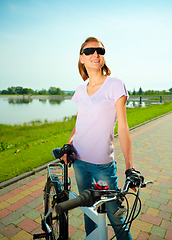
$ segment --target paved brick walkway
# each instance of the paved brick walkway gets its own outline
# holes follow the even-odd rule
[[[149,186],[141,191],[142,210],[140,215],[133,223],[131,231],[133,239],[142,240],[159,240],[163,239],[172,240],[172,113],[149,123],[132,131],[131,134],[133,149],[134,166],[141,171],[145,177],[146,180],[153,180],[154,184]],[[0,239],[5,240],[9,239],[14,240],[28,240],[32,239],[32,234],[42,232],[40,228],[41,215],[43,211],[42,196],[44,187],[46,180],[46,172],[45,170],[19,181],[0,190]],[[78,208],[69,212],[70,222],[70,238],[74,240],[84,239],[85,236],[83,218],[83,212]],[[115,154],[115,158],[118,162],[118,170],[119,186],[122,186],[125,180],[124,171],[125,163],[120,148],[118,139],[114,139]],[[70,171],[70,175],[72,182],[72,189],[77,192],[73,169],[71,167]],[[112,231],[109,227],[109,236],[112,236]]]

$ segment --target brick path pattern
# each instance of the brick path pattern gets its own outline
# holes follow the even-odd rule
[[[136,169],[140,170],[145,177],[146,181],[151,179],[155,183],[142,190],[140,195],[142,203],[142,208],[141,213],[133,223],[131,229],[131,233],[134,240],[159,240],[163,239],[172,240],[172,112],[154,121],[148,123],[130,132],[132,141],[134,165]],[[33,234],[42,232],[40,225],[41,219],[41,215],[43,212],[43,190],[46,180],[46,170],[42,171],[8,186],[0,190],[0,240],[5,240],[9,239],[14,240],[31,240]],[[69,211],[69,231],[70,239],[75,240],[85,239],[83,213],[79,208]],[[117,161],[119,185],[121,187],[123,186],[125,179],[124,173],[125,169],[124,159],[120,147],[118,138],[114,139],[115,157]],[[72,183],[72,190],[77,192],[77,188],[75,180],[73,168],[71,168],[69,173]],[[109,227],[108,233],[109,237],[113,235],[111,227]]]

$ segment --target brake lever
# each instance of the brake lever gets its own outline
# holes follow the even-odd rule
[[[94,210],[99,208],[102,204],[111,202],[116,201],[117,197],[117,196],[112,197],[114,198],[107,198],[101,199],[95,203],[94,202],[93,208]]]
[[[147,181],[147,182],[141,184],[141,188],[143,188],[147,186],[149,184],[153,184],[155,182],[151,181]]]

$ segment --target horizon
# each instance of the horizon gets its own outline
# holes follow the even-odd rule
[[[140,88],[141,88],[142,91],[144,92],[148,91],[163,92],[161,91],[169,92],[170,89],[172,89],[172,87],[168,89],[159,90],[157,89],[149,89],[143,90],[142,87],[140,87],[139,88],[138,90],[134,88],[133,90],[126,90],[129,92],[133,92],[135,90],[137,92],[138,92]],[[40,90],[44,90],[48,91],[51,87],[54,87],[59,88],[55,86],[52,86],[47,89],[35,89],[29,88],[31,89],[35,92],[42,91]],[[61,91],[68,92],[75,92],[75,90],[72,90],[60,89]],[[22,87],[24,90],[25,88],[21,86],[12,86],[8,88],[15,87],[15,88],[18,87]],[[5,89],[0,89],[0,92],[4,90],[6,90],[9,88]],[[6,94],[2,94],[0,95],[4,95]]]
[[[24,88],[39,89],[47,89],[51,86],[55,86],[70,91],[74,91],[83,81],[79,74],[78,69],[79,50],[81,45],[87,37],[94,36],[100,39],[105,46],[106,50],[105,60],[112,73],[111,76],[123,79],[129,91],[137,90],[141,87],[143,91],[154,89],[163,90],[169,90],[172,86],[172,73],[171,69],[172,57],[172,33],[171,29],[172,23],[172,1],[168,0],[146,0],[142,2],[134,0],[129,1],[125,0],[109,0],[106,5],[103,0],[86,2],[77,0],[56,1],[34,0],[27,1],[17,0],[15,2],[11,0],[0,0],[0,19],[1,23],[0,28],[0,89],[4,90],[11,86],[23,86]]]

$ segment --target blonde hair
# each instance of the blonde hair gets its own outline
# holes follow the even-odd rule
[[[86,69],[84,65],[84,64],[81,63],[79,58],[78,66],[79,72],[84,81],[88,79],[89,77]],[[104,49],[104,46],[102,42],[98,39],[94,37],[91,37],[87,38],[83,44],[81,45],[80,52],[80,56],[83,49],[88,42],[96,42],[101,44]],[[103,75],[108,76],[111,74],[111,71],[106,64],[105,60],[104,63],[104,64],[101,70]]]

